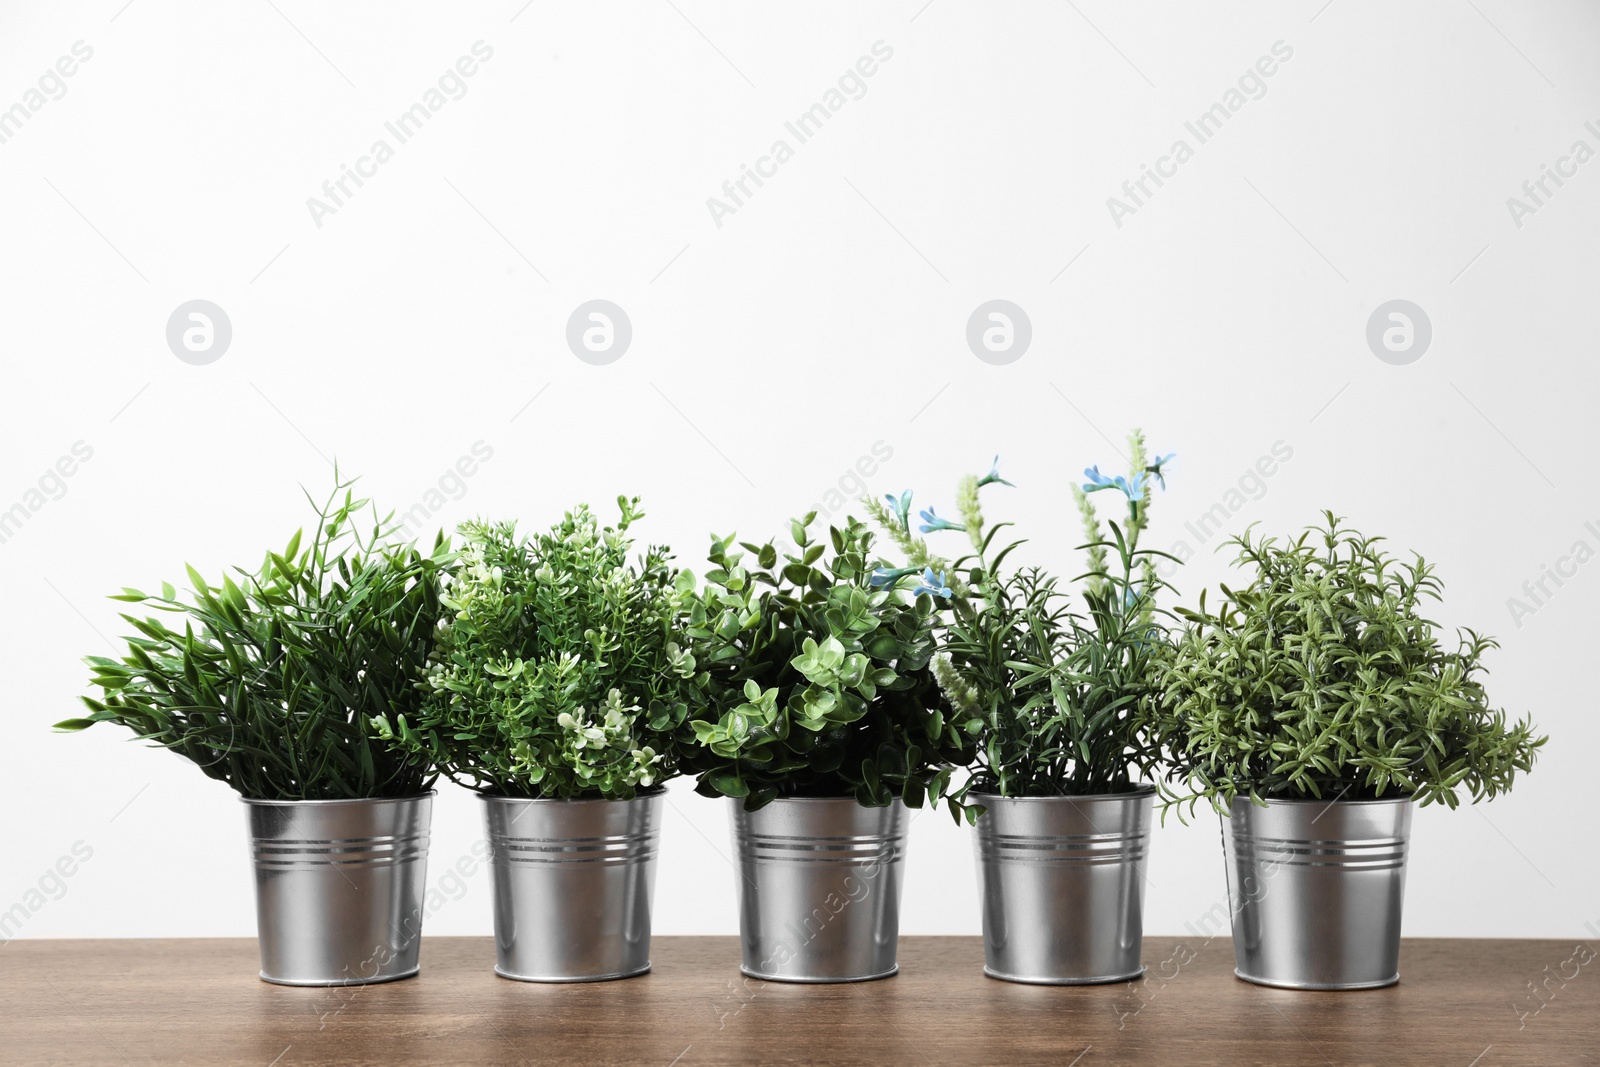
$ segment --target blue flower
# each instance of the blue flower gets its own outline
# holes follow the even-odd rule
[[[914,594],[918,596],[927,595],[948,599],[953,596],[953,590],[945,584],[945,575],[941,572],[936,575],[930,566],[924,570],[922,577],[922,583],[915,588]]]
[[[878,588],[895,585],[903,577],[916,573],[916,567],[900,568],[894,568],[880,567],[875,569],[869,581],[870,586]]]
[[[1107,477],[1101,474],[1097,466],[1085,470],[1085,474],[1091,481],[1083,486],[1084,492],[1094,492],[1104,489],[1114,488],[1119,490],[1131,501],[1136,501],[1142,498],[1146,481],[1146,473],[1142,471],[1129,478],[1123,476]]]
[[[990,471],[983,478],[979,480],[978,485],[981,487],[988,484],[997,483],[1012,487],[1015,485],[1000,476],[999,469],[1000,457],[996,455],[992,463]]]
[[[1163,456],[1158,456],[1145,470],[1156,478],[1159,484],[1165,489],[1165,482],[1162,467],[1175,458],[1176,453],[1170,453]]]
[[[886,498],[890,504],[899,520],[902,528],[909,531],[911,523],[909,519],[912,494],[912,490],[906,490],[898,498],[892,494],[886,494]]]
[[[920,532],[925,534],[944,530],[965,531],[966,527],[957,523],[952,523],[936,515],[931,507],[920,512],[920,517],[923,523],[919,528]]]

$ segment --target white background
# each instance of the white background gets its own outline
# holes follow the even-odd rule
[[[11,507],[79,440],[94,454],[0,549],[0,651],[6,755],[0,790],[0,910],[18,902],[80,840],[93,856],[27,921],[22,936],[251,935],[254,915],[241,807],[226,787],[106,726],[77,737],[50,733],[86,689],[81,654],[109,654],[124,627],[106,593],[259,560],[307,517],[300,487],[324,490],[333,457],[387,508],[409,509],[479,440],[494,454],[433,517],[442,526],[479,513],[544,525],[573,503],[643,494],[649,535],[701,570],[708,530],[777,537],[880,443],[893,454],[866,482],[873,494],[909,488],[948,511],[955,478],[1000,454],[1017,489],[988,497],[992,516],[1018,519],[1032,559],[1076,574],[1069,485],[1087,463],[1113,465],[1130,426],[1179,457],[1153,510],[1152,544],[1186,542],[1199,556],[1177,579],[1188,597],[1224,576],[1223,562],[1186,530],[1280,441],[1293,456],[1230,516],[1229,528],[1300,529],[1327,507],[1436,561],[1449,590],[1436,619],[1498,633],[1490,696],[1551,733],[1535,772],[1492,806],[1418,812],[1405,923],[1408,935],[1579,937],[1600,915],[1594,821],[1593,627],[1600,563],[1587,563],[1533,614],[1513,620],[1507,601],[1600,523],[1592,463],[1594,237],[1600,216],[1600,162],[1590,163],[1518,226],[1506,202],[1600,120],[1600,8],[1585,2],[1006,3],[852,3],[406,4],[100,2],[80,5],[8,2],[0,10],[0,108],[12,106],[80,39],[94,56],[1,147],[0,510]],[[662,934],[735,931],[725,808],[678,784],[665,828],[656,913]],[[968,834],[939,812],[914,821],[902,930],[970,935],[980,929]],[[1169,819],[1151,851],[1147,930],[1177,934],[1226,894],[1215,818]],[[480,39],[494,58],[320,228],[306,205]],[[718,227],[706,202],[757,158],[879,40],[894,53],[817,135]],[[1165,186],[1117,226],[1106,201],[1159,157],[1278,40],[1294,53]],[[594,297],[625,307],[635,335],[623,359],[602,368],[578,361],[563,340],[568,315]],[[1009,367],[981,363],[964,342],[968,315],[994,297],[1017,302],[1032,319],[1033,345]],[[168,315],[196,297],[227,310],[232,346],[208,367],[179,362],[164,340]],[[1419,362],[1393,367],[1366,346],[1368,315],[1397,297],[1424,307],[1435,337]],[[432,883],[480,836],[477,801],[446,784],[435,808]],[[436,934],[489,933],[488,879],[479,871],[428,922]]]

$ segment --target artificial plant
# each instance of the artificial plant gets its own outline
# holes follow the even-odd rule
[[[426,696],[414,714],[376,719],[377,731],[468,787],[500,797],[626,800],[678,774],[674,735],[687,716],[696,676],[694,655],[681,644],[678,631],[686,602],[692,599],[693,576],[673,569],[667,549],[653,545],[632,565],[630,527],[643,516],[638,498],[619,497],[620,521],[604,528],[586,505],[577,507],[547,531],[524,539],[512,523],[464,523],[459,562],[446,577],[436,644],[421,684]]]
[[[688,631],[697,661],[707,675],[708,704],[694,711],[685,760],[697,775],[700,793],[741,798],[750,811],[781,797],[852,797],[865,806],[884,806],[899,797],[912,808],[939,801],[950,781],[950,766],[967,758],[968,738],[957,729],[930,668],[934,650],[932,591],[903,575],[884,581],[871,530],[854,518],[829,529],[826,543],[812,541],[813,513],[791,523],[794,551],[781,554],[776,546],[713,537],[707,583],[692,607]]]
[[[926,540],[911,533],[910,492],[870,504],[875,518],[887,528],[913,568],[923,568],[946,608],[935,672],[963,732],[978,739],[966,782],[951,795],[951,807],[975,815],[976,805],[962,803],[968,792],[1014,797],[1083,796],[1134,790],[1158,754],[1143,725],[1142,706],[1151,698],[1163,635],[1157,593],[1168,586],[1157,574],[1152,560],[1166,554],[1138,547],[1153,490],[1171,456],[1148,460],[1142,434],[1136,430],[1129,436],[1130,474],[1106,477],[1095,467],[1086,471],[1087,484],[1072,487],[1085,532],[1088,570],[1078,577],[1083,610],[1076,612],[1058,578],[1038,566],[1006,569],[1007,558],[1025,542],[996,540],[1012,523],[987,524],[980,502],[980,492],[990,485],[1011,485],[998,474],[998,460],[985,477],[966,476],[956,490],[959,521],[944,520],[931,509],[922,511],[920,533],[964,532],[970,551],[951,562],[933,554]],[[1126,505],[1122,523],[1110,520],[1108,538],[1089,494],[1109,489]]]
[[[1364,536],[1327,511],[1324,522],[1289,541],[1246,533],[1230,540],[1249,583],[1237,589],[1222,586],[1223,606],[1208,612],[1203,593],[1197,610],[1179,609],[1189,626],[1176,642],[1153,721],[1177,787],[1169,786],[1169,802],[1207,798],[1223,812],[1237,795],[1255,800],[1309,798],[1354,800],[1396,796],[1456,807],[1463,787],[1475,801],[1508,790],[1517,771],[1528,771],[1546,738],[1535,736],[1531,718],[1509,723],[1505,711],[1491,707],[1481,681],[1483,655],[1497,643],[1469,629],[1459,630],[1456,648],[1447,647],[1422,611],[1424,599],[1439,599],[1442,585],[1420,553],[1403,562],[1383,552],[1381,538]]]
[[[309,544],[298,530],[281,552],[268,552],[258,570],[237,569],[214,586],[190,566],[191,594],[186,600],[167,582],[158,596],[127,588],[113,599],[142,605],[156,614],[121,616],[136,631],[123,658],[87,657],[100,698],[82,698],[92,714],[56,725],[72,732],[105,721],[127,727],[139,738],[176,752],[249,799],[326,800],[414,796],[427,790],[435,776],[428,759],[379,737],[369,726],[373,717],[412,714],[423,701],[415,683],[426,663],[439,610],[439,577],[453,557],[442,535],[428,555],[398,540],[395,522],[374,515],[367,533],[360,532],[357,516],[371,506],[336,477],[336,490],[318,509],[318,522]]]

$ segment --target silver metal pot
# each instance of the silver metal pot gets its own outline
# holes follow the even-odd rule
[[[627,800],[539,800],[483,796],[494,883],[494,920],[497,950],[496,973],[506,978],[537,982],[586,982],[630,977],[650,971],[651,910],[663,791]]]
[[[1262,808],[1241,797],[1221,822],[1232,913],[1237,976],[1253,983],[1288,988],[1333,990],[1383,987],[1397,982],[1405,871],[1413,804],[1407,799],[1365,801],[1271,800]]]
[[[898,927],[906,821],[905,806],[897,799],[888,807],[864,808],[852,798],[783,798],[748,813],[740,799],[730,800],[733,838],[739,862],[742,972],[756,978],[789,982],[849,982],[888,977],[897,971]]]
[[[320,801],[245,800],[256,878],[258,936],[264,981],[287,985],[353,985],[407,978],[418,972],[433,792],[409,798]]]
[[[1132,980],[1145,972],[1141,960],[1145,860],[1150,839],[1153,787],[1124,794],[1072,797],[1007,798],[973,793],[968,799],[988,809],[977,821],[974,845],[978,863],[985,950],[985,974],[1009,981],[1042,984],[1086,984]]]

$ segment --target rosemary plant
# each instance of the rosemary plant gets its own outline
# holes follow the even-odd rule
[[[1206,798],[1224,812],[1235,797],[1357,799],[1399,796],[1456,807],[1463,786],[1475,801],[1509,789],[1517,771],[1528,772],[1545,737],[1535,737],[1531,718],[1508,725],[1506,713],[1490,706],[1480,679],[1482,655],[1497,643],[1469,629],[1461,630],[1456,650],[1443,647],[1432,622],[1420,615],[1424,598],[1438,599],[1442,586],[1422,556],[1400,562],[1328,511],[1325,526],[1313,526],[1291,542],[1245,534],[1227,542],[1238,549],[1237,562],[1252,572],[1249,586],[1235,591],[1223,585],[1224,605],[1217,611],[1179,609],[1190,624],[1175,646],[1154,721],[1174,777],[1191,791],[1186,795],[1169,788],[1168,804]]]
[[[249,799],[320,800],[412,796],[426,791],[435,777],[428,760],[374,735],[368,723],[373,717],[413,713],[423,698],[414,683],[425,663],[439,609],[439,576],[452,557],[442,536],[428,555],[393,539],[398,527],[374,513],[369,534],[359,533],[356,517],[370,505],[350,492],[351,482],[341,482],[318,511],[318,524],[308,545],[297,531],[282,552],[269,552],[258,570],[227,575],[215,587],[190,566],[191,597],[184,602],[167,582],[158,596],[129,588],[113,599],[144,605],[157,615],[121,617],[140,634],[129,639],[125,658],[88,657],[102,699],[82,698],[92,714],[56,725],[73,732],[103,721],[125,726],[139,738],[176,752]]]
[[[965,532],[970,551],[951,562],[933,554],[924,539],[911,534],[910,493],[869,504],[875,519],[888,530],[911,564],[940,595],[948,608],[934,673],[951,701],[958,726],[978,742],[967,780],[951,797],[952,812],[975,818],[980,808],[963,803],[969,791],[1011,797],[1081,796],[1126,792],[1139,787],[1138,772],[1150,769],[1159,751],[1144,731],[1142,708],[1152,695],[1162,634],[1155,597],[1166,585],[1152,565],[1159,552],[1138,547],[1152,491],[1171,456],[1147,460],[1142,433],[1130,435],[1131,473],[1108,479],[1091,467],[1086,485],[1073,488],[1087,539],[1088,571],[1080,576],[1084,613],[1074,612],[1056,577],[1036,566],[1007,571],[1004,562],[1024,541],[997,541],[1011,523],[987,524],[979,499],[985,486],[1009,485],[994,466],[987,475],[964,477],[957,489],[959,521],[944,520],[931,509],[921,512],[920,533]],[[1111,490],[1127,505],[1123,524],[1112,521],[1107,539],[1089,493]]]
[[[447,776],[477,791],[508,797],[628,799],[678,774],[673,736],[686,719],[696,671],[694,658],[675,639],[685,603],[692,598],[693,575],[676,572],[664,547],[650,546],[636,567],[628,563],[630,527],[643,516],[638,498],[619,497],[620,522],[603,528],[586,505],[569,512],[553,528],[530,539],[519,537],[513,524],[464,523],[459,529],[463,542],[458,566],[446,577],[435,652],[421,684],[427,695],[416,715],[376,718],[374,727],[420,759],[432,760]]]

